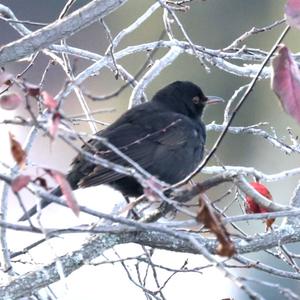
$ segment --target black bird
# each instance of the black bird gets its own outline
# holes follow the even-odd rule
[[[117,120],[105,129],[96,134],[106,139],[150,173],[166,183],[174,184],[185,178],[189,174],[198,166],[203,156],[206,137],[205,125],[200,119],[205,105],[222,101],[222,99],[214,96],[205,96],[199,86],[187,81],[176,81],[159,90],[154,96],[151,102],[144,103],[127,111]],[[135,179],[87,161],[79,154],[74,159],[67,177],[72,189],[107,184],[120,191],[125,196],[130,197],[143,195],[143,188]],[[83,150],[95,153],[95,149],[100,156],[110,161],[126,166],[128,164],[116,154],[107,148],[99,141],[92,139],[83,146]],[[20,220],[26,220],[37,212],[37,207],[33,206]],[[59,196],[63,195],[59,187],[52,191],[53,195]],[[52,202],[43,199],[40,205],[42,209]]]

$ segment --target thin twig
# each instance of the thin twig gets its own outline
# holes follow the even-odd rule
[[[226,124],[225,127],[215,143],[211,150],[198,167],[189,175],[183,180],[173,186],[173,187],[177,187],[183,185],[191,179],[198,173],[200,172],[217,150],[219,146],[224,138],[230,126],[239,110],[242,106],[248,97],[257,81],[262,71],[267,64],[269,60],[275,52],[278,46],[284,38],[290,29],[290,26],[287,26],[280,36],[277,40],[267,56],[264,60],[259,69],[256,75],[251,82],[235,108],[231,113],[231,115]]]

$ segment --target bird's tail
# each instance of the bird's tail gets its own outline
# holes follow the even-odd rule
[[[19,221],[23,221],[27,220],[31,217],[37,213],[38,209],[38,205],[36,205],[34,206],[26,212],[23,215],[19,220]],[[46,199],[42,199],[39,204],[40,209],[42,209],[49,205],[51,202],[51,201]],[[62,193],[60,187],[56,187],[52,192],[51,190],[51,194],[58,197],[62,195]]]

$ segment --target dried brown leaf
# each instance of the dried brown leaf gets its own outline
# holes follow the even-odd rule
[[[221,256],[226,256],[230,257],[234,255],[236,251],[233,243],[230,238],[230,236],[222,222],[220,216],[217,212],[213,211],[209,205],[201,195],[199,198],[199,210],[197,214],[196,220],[203,224],[215,234],[220,244],[218,246],[216,250],[217,254]]]
[[[15,138],[12,133],[9,132],[9,135],[11,147],[11,153],[14,159],[20,167],[24,167],[26,160],[26,153],[22,148],[22,147],[18,141]]]

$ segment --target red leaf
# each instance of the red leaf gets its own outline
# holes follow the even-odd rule
[[[12,83],[13,75],[9,73],[5,72],[1,72],[0,75],[0,86],[5,85],[3,84],[10,86]]]
[[[22,167],[25,165],[26,159],[26,153],[22,148],[20,144],[10,132],[9,131],[9,135],[11,147],[11,152],[14,159],[17,162],[20,167]]]
[[[265,208],[261,207],[257,204],[255,202],[253,198],[249,196],[246,196],[246,201],[245,205],[246,211],[248,214],[255,213],[263,213],[270,212]],[[272,196],[270,192],[267,188],[267,187],[260,183],[256,182],[251,182],[250,185],[258,192],[262,195],[270,200],[272,200]],[[275,220],[276,219],[267,219],[266,222],[266,229],[267,231],[271,227]]]
[[[45,106],[50,110],[48,111],[53,111],[57,109],[58,105],[57,101],[47,92],[42,90],[41,95],[43,98],[43,102]]]
[[[27,186],[31,179],[30,176],[26,175],[20,175],[13,179],[13,181],[11,183],[11,187],[13,191],[13,192],[17,193],[18,192],[23,188]]]
[[[267,212],[267,210],[266,209],[261,207],[257,204],[256,203],[252,197],[248,196],[246,196],[246,212],[249,213],[256,213]],[[269,191],[265,186],[260,183],[256,182],[251,182],[250,185],[258,192],[265,197],[271,200],[272,200],[272,197]],[[263,210],[265,211],[262,211]]]
[[[53,140],[56,136],[57,132],[61,119],[61,115],[57,112],[58,113],[54,113],[51,119],[50,128],[49,127],[49,132]]]
[[[66,202],[68,206],[73,212],[76,216],[78,216],[80,211],[79,208],[78,204],[73,194],[72,188],[71,187],[67,179],[66,179],[64,174],[58,171],[54,170],[48,170],[50,169],[46,170],[54,179],[60,187],[62,192],[65,197]]]
[[[11,93],[9,94],[4,94],[0,96],[0,106],[2,109],[9,110],[13,110],[17,108],[21,103],[23,100],[20,95],[19,95],[16,93]]]
[[[300,123],[300,72],[296,63],[287,47],[281,44],[277,56],[273,59],[272,64],[273,69],[271,81],[271,87],[278,97],[281,103],[284,110],[295,119]]]
[[[245,202],[246,200],[245,206],[245,210],[247,214],[256,213],[260,213],[260,207],[258,205],[250,196],[246,196]]]
[[[288,0],[285,6],[285,12],[286,20],[288,24],[289,25],[297,28],[300,29],[300,1],[298,0]]]

